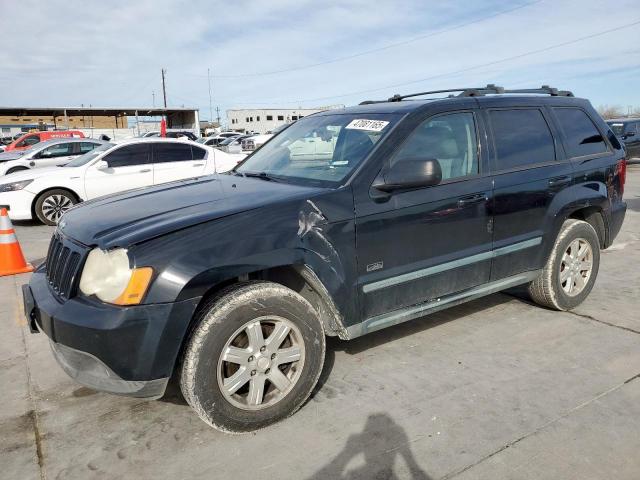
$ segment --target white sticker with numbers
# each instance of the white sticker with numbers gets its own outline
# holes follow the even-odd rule
[[[381,132],[389,123],[388,121],[375,120],[363,119],[354,119],[344,128],[348,129],[352,129]]]

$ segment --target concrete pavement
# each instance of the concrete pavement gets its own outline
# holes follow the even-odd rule
[[[513,295],[498,294],[348,342],[329,339],[326,366],[314,397],[292,418],[254,434],[227,435],[207,427],[186,405],[174,385],[165,399],[150,402],[98,393],[77,385],[56,365],[43,334],[31,335],[22,316],[19,286],[28,280],[28,275],[0,278],[0,439],[0,479],[236,478],[321,479],[407,478],[412,479],[640,479],[640,278],[640,164],[628,169],[626,195],[629,208],[623,230],[612,248],[603,252],[598,280],[588,300],[573,312],[561,313],[543,309]],[[21,223],[16,229],[27,257],[33,261],[45,255],[52,228]]]

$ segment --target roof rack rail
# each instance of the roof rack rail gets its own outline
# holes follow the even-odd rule
[[[396,94],[386,100],[375,101],[369,100],[361,102],[360,105],[364,105],[378,103],[395,102],[399,102],[407,98],[434,94],[460,92],[457,97],[471,97],[489,95],[493,94],[497,95],[506,94],[538,94],[554,96],[559,96],[574,97],[572,91],[562,90],[545,85],[539,88],[525,89],[518,89],[508,90],[503,87],[497,86],[494,84],[489,84],[484,87],[448,89],[430,91],[404,95]],[[454,97],[454,95],[449,95],[449,97]]]

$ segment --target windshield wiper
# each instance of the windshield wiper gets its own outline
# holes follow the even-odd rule
[[[254,178],[258,178],[269,181],[278,181],[275,177],[265,172],[236,172],[246,177]]]

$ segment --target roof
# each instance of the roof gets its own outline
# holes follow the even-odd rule
[[[198,108],[169,108],[141,107],[10,107],[0,106],[0,115],[13,116],[24,116],[28,115],[35,116],[63,116],[66,110],[67,116],[90,115],[99,115],[108,116],[122,115],[135,116],[137,111],[138,116],[156,116],[178,114],[198,111]]]
[[[53,145],[58,144],[70,143],[91,142],[102,144],[111,143],[106,141],[95,138],[90,138],[82,137],[84,138],[72,137],[68,137],[66,138],[59,138],[42,141],[35,144],[31,147],[32,149],[44,147]]]

